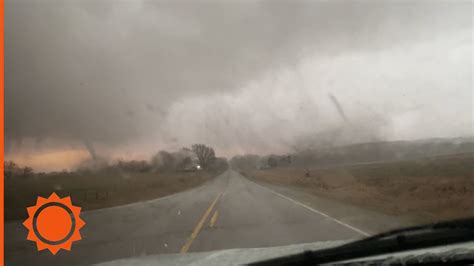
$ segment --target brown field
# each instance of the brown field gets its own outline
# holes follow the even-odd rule
[[[388,214],[410,216],[421,222],[428,222],[474,216],[474,155],[462,157],[434,158],[411,161],[357,165],[324,169],[312,168],[308,169],[298,168],[279,168],[260,170],[244,171],[245,175],[253,179],[274,184],[293,187],[315,195],[336,200],[345,203],[359,206]]]
[[[26,207],[35,205],[37,196],[48,197],[53,191],[62,197],[65,196],[71,196],[74,205],[81,206],[83,210],[90,210],[121,205],[134,202],[152,199],[164,196],[188,189],[199,185],[211,179],[217,175],[202,171],[197,172],[181,172],[159,173],[146,172],[142,173],[92,173],[88,174],[68,173],[47,174],[43,176],[35,175],[31,177],[5,179],[5,220],[23,219],[26,218]]]

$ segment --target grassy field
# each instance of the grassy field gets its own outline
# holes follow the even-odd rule
[[[414,161],[406,161],[372,164],[365,164],[341,167],[321,168],[279,168],[260,170],[245,171],[244,175],[259,181],[299,188],[309,193],[324,197],[394,215],[404,215],[412,217],[421,222],[427,222],[465,217],[474,215],[474,154],[465,154],[461,156],[451,156],[432,158],[427,158]]]
[[[198,172],[180,172],[158,173],[149,172],[123,173],[106,173],[102,172],[96,173],[61,173],[41,175],[37,175],[23,178],[19,177],[5,180],[5,219],[9,220],[22,219],[26,218],[26,207],[36,204],[36,196],[48,197],[53,191],[62,197],[70,195],[74,204],[81,207],[85,210],[89,210],[121,205],[134,202],[152,199],[179,192],[199,185],[217,175],[203,171]]]

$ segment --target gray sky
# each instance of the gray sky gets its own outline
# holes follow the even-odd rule
[[[291,1],[34,1],[8,0],[5,7],[6,67],[5,112],[7,156],[27,163],[51,165],[54,157],[37,158],[52,152],[84,151],[87,143],[101,156],[143,158],[160,149],[173,149],[199,142],[214,146],[218,154],[284,152],[323,145],[339,145],[363,141],[468,136],[473,134],[472,45],[472,1]],[[69,166],[74,163],[75,154],[63,165]]]

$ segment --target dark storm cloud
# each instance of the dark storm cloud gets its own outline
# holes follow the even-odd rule
[[[47,138],[84,143],[95,154],[92,143],[116,146],[140,139],[153,143],[158,139],[165,141],[176,140],[170,125],[169,108],[174,104],[189,98],[219,94],[232,93],[265,74],[281,68],[294,66],[313,53],[324,59],[349,53],[370,53],[419,42],[429,42],[449,32],[471,28],[471,8],[469,2],[382,2],[376,1],[329,2],[309,1],[305,2],[269,1],[256,2],[156,1],[28,1],[10,0],[6,2],[5,34],[6,46],[5,133],[7,144],[27,138],[40,139]],[[208,131],[225,135],[229,121],[222,118],[214,119],[208,118]],[[260,124],[248,124],[249,132],[261,133]],[[233,120],[232,125],[244,125],[246,120]],[[186,132],[179,132],[180,138],[186,140]],[[240,138],[241,145],[245,148],[245,139]],[[214,141],[220,142],[217,134]]]

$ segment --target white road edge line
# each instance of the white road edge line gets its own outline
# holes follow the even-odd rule
[[[335,222],[352,230],[364,236],[370,236],[370,234],[362,230],[357,228],[337,219],[326,214],[302,203],[286,196],[279,193],[271,189],[252,181],[246,178],[248,181],[253,183],[259,186],[264,189],[268,190],[270,192],[290,201],[295,204],[300,206],[327,218]]]

